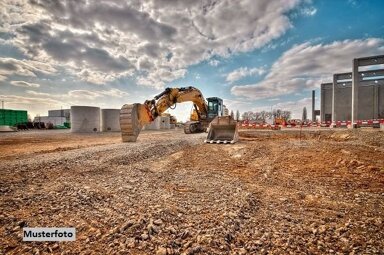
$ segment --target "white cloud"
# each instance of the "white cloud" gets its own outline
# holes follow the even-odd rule
[[[286,111],[291,111],[292,115],[291,118],[296,119],[301,119],[302,117],[302,113],[303,107],[307,107],[308,117],[309,119],[311,116],[311,109],[312,99],[308,97],[309,98],[303,98],[296,101],[291,101],[281,102],[274,104],[256,107],[252,108],[252,110],[250,111],[256,112],[267,111],[271,111],[271,109],[280,109]]]
[[[145,76],[139,76],[137,79],[137,84],[145,86],[152,87],[158,89],[162,89],[166,83],[184,77],[188,70],[184,69],[172,70],[168,70],[164,68],[160,68],[160,69],[155,70],[147,75]]]
[[[319,44],[313,45],[309,43],[300,44],[293,47],[284,53],[272,66],[265,79],[260,82],[255,84],[241,85],[233,86],[231,90],[232,95],[242,96],[254,99],[268,98],[300,92],[303,90],[318,88],[322,82],[327,82],[331,81],[334,73],[346,72],[350,72],[352,68],[352,59],[360,57],[384,54],[384,39],[372,38],[367,39],[336,41],[329,44]]]
[[[220,63],[221,62],[215,59],[211,59],[208,63],[209,65],[217,67],[215,66],[218,66]]]
[[[96,1],[90,4],[86,1],[77,1],[75,9],[72,1],[19,1],[15,9],[15,0],[6,0],[1,5],[0,18],[3,22],[4,31],[13,35],[8,41],[32,59],[54,66],[59,66],[84,81],[99,84],[104,84],[123,76],[139,75],[138,84],[160,88],[167,83],[184,76],[186,67],[217,56],[228,56],[237,52],[245,52],[262,47],[281,36],[292,26],[287,14],[301,4],[305,0],[260,0],[256,1],[250,0],[233,1],[229,0],[213,1],[174,1],[162,0],[140,1]],[[212,60],[208,63],[216,67],[219,62]],[[11,74],[0,73],[0,79]]]
[[[99,90],[84,90],[86,89],[71,90],[66,93],[51,93],[28,90],[25,91],[27,96],[9,95],[0,95],[0,99],[5,101],[7,107],[11,107],[17,109],[28,109],[28,112],[32,114],[46,114],[47,109],[57,109],[61,107],[69,107],[72,105],[91,105],[101,107],[112,108],[114,107],[119,108],[122,104],[128,100],[129,93],[115,88],[109,88],[111,89]]]
[[[48,93],[38,92],[30,90],[27,90],[26,93],[27,94],[34,96],[38,96],[53,97],[59,97],[59,95],[56,96]]]
[[[28,60],[20,60],[12,58],[4,58],[0,57],[0,76],[7,77],[11,75],[15,75],[29,77],[36,77],[40,74],[54,74],[57,70],[49,64],[38,61]],[[0,80],[5,80],[5,78],[0,78]]]
[[[229,111],[233,110],[235,112],[236,110],[240,110],[249,109],[251,106],[252,105],[251,102],[243,100],[230,99],[226,98],[227,99],[223,99],[223,103],[229,110]]]
[[[72,90],[68,92],[68,96],[73,99],[84,99],[93,100],[98,98],[102,96],[103,95],[99,93],[94,91],[82,90]]]
[[[262,75],[266,72],[264,68],[263,67],[253,68],[249,69],[248,67],[241,67],[229,73],[226,78],[226,81],[232,83],[241,79],[248,76]]]
[[[301,13],[305,16],[313,16],[317,13],[317,9],[313,7],[305,7],[307,8],[303,8],[301,11]]]
[[[15,86],[20,87],[32,88],[36,88],[40,87],[40,84],[26,82],[24,81],[11,81],[10,83]]]
[[[5,101],[5,107],[7,108],[24,110],[28,110],[28,113],[33,115],[35,113],[45,112],[47,108],[54,109],[54,108],[58,108],[64,104],[59,100],[45,97],[47,96],[39,97],[29,97],[13,95],[0,95],[1,100]]]
[[[99,91],[99,93],[105,96],[115,97],[116,98],[121,98],[130,94],[128,93],[115,88],[111,88],[113,89],[107,90]]]

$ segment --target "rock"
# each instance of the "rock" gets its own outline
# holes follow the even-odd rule
[[[120,232],[123,232],[128,228],[134,225],[135,222],[132,220],[130,220],[126,222],[120,227]]]
[[[173,227],[171,227],[167,230],[172,234],[177,234],[177,232],[175,228]]]
[[[188,230],[186,230],[179,236],[183,239],[184,239],[190,236],[190,234]]]
[[[156,252],[156,255],[167,255],[167,249],[163,247],[159,247]]]
[[[350,135],[348,134],[341,134],[339,137],[340,139],[345,140],[349,139],[350,137]]]
[[[352,152],[342,149],[340,152],[346,155],[350,155],[351,153]]]
[[[135,239],[133,238],[128,238],[125,243],[126,243],[126,247],[129,248],[134,248],[135,246]]]
[[[326,226],[325,225],[321,225],[320,227],[319,225],[318,232],[319,234],[323,234],[326,230]]]
[[[151,223],[147,225],[147,230],[149,235],[152,235],[158,233],[158,230],[156,226]]]
[[[376,166],[371,165],[367,167],[369,171],[380,171],[380,168]]]
[[[164,222],[160,219],[158,219],[154,221],[153,220],[153,224],[158,225],[162,225],[163,223]]]
[[[141,240],[147,240],[149,238],[148,234],[145,234],[145,233],[141,235]]]
[[[201,247],[199,246],[194,246],[196,247],[192,247],[189,249],[188,250],[186,254],[189,255],[193,255],[201,251]]]
[[[239,255],[246,255],[247,254],[247,250],[244,248],[240,248],[242,249],[239,249],[238,253],[239,251]]]
[[[304,192],[298,192],[297,195],[299,199],[305,199],[306,196]]]

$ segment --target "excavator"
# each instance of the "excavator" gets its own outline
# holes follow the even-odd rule
[[[238,141],[238,137],[237,122],[229,116],[224,116],[224,107],[222,99],[215,97],[205,99],[200,90],[194,87],[181,87],[179,88],[167,88],[162,92],[150,100],[146,100],[143,104],[137,103],[123,105],[120,112],[120,124],[123,142],[136,142],[139,134],[143,126],[150,123],[154,120],[168,109],[174,109],[177,103],[192,102],[194,109],[194,117],[184,125],[184,133],[188,134],[205,132],[209,130],[205,143],[234,143]]]

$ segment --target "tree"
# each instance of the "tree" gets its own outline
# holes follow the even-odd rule
[[[239,121],[240,119],[240,113],[238,109],[236,112],[236,121]]]
[[[234,115],[233,110],[231,110],[230,115],[232,119],[234,119]]]
[[[302,121],[306,121],[307,119],[307,110],[305,106],[303,109],[302,117]]]
[[[249,120],[249,117],[248,112],[244,112],[242,115],[242,120]]]
[[[289,111],[282,111],[281,113],[281,117],[285,119],[285,120],[289,120],[291,117],[291,112]]]

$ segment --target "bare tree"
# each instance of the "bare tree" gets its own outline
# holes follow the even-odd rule
[[[236,121],[239,121],[240,119],[240,113],[238,109],[236,112]]]
[[[244,112],[242,115],[242,119],[245,120],[249,120],[249,117],[248,112]]]
[[[287,120],[290,119],[291,115],[291,112],[289,111],[284,111],[280,109],[276,109],[272,111],[271,111],[251,112],[253,111],[244,112],[242,115],[242,119],[245,120],[256,120],[265,121],[265,119],[273,117],[278,118],[282,118]],[[239,115],[240,117],[240,112]]]

